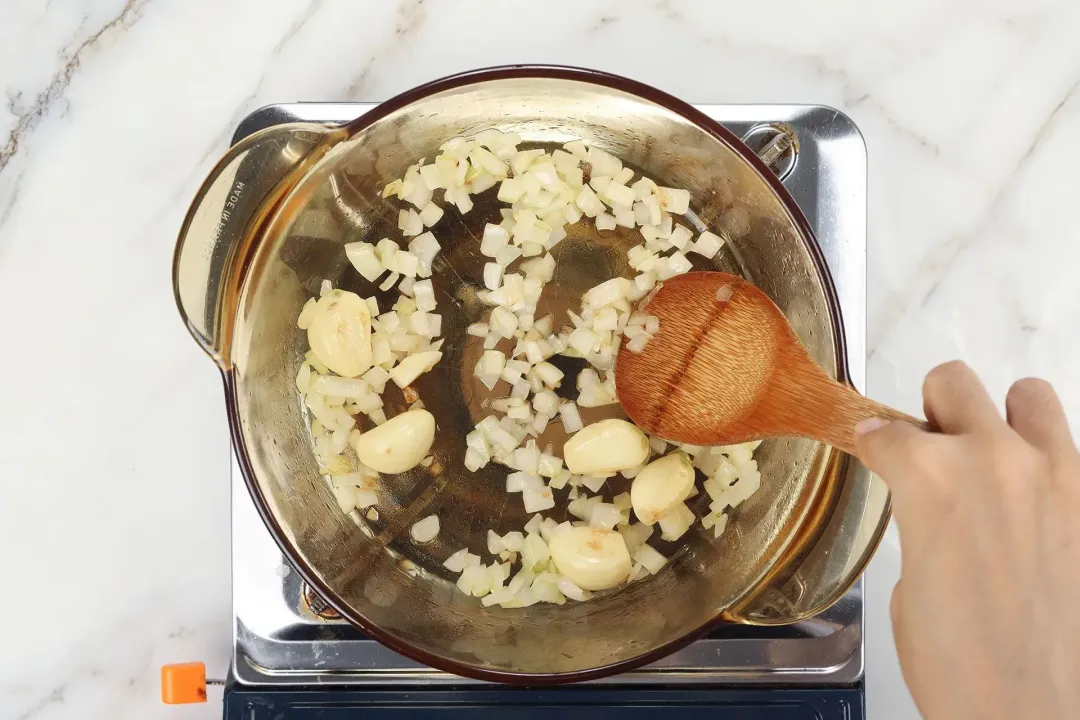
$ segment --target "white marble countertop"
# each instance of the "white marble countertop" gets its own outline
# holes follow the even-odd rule
[[[0,543],[6,568],[0,600],[5,649],[0,655],[0,718],[220,718],[219,692],[206,707],[165,708],[158,704],[158,666],[167,662],[204,659],[212,675],[225,673],[230,642],[228,443],[219,375],[184,331],[174,308],[169,271],[175,235],[188,201],[241,118],[263,103],[298,100],[379,100],[440,75],[485,65],[532,61],[590,66],[631,76],[695,102],[819,102],[840,108],[859,123],[870,151],[868,392],[906,410],[918,412],[920,379],[935,363],[959,356],[978,369],[999,398],[1018,375],[1039,374],[1056,383],[1074,420],[1080,419],[1080,288],[1074,264],[1080,257],[1073,162],[1080,152],[1080,4],[1064,1],[833,0],[819,4],[787,0],[720,9],[730,3],[557,0],[538,2],[171,0],[13,0],[0,23],[0,82],[7,100],[0,112],[0,307],[5,307],[0,386],[7,410],[0,420]],[[887,538],[869,573],[867,702],[872,720],[916,715],[895,663],[886,611],[900,553],[894,535]]]

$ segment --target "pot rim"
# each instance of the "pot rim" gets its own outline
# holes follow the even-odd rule
[[[476,69],[444,77],[415,87],[384,101],[357,118],[341,126],[350,136],[408,105],[441,92],[490,81],[527,78],[568,80],[594,84],[635,95],[680,115],[711,135],[747,162],[774,192],[802,236],[816,267],[830,313],[836,359],[837,379],[841,382],[849,382],[846,341],[839,301],[828,266],[815,234],[808,221],[780,180],[750,148],[732,132],[688,103],[644,83],[607,72],[578,67],[540,64],[521,64]],[[235,368],[222,370],[230,432],[234,451],[249,492],[258,512],[279,548],[302,578],[345,620],[375,640],[404,656],[438,669],[471,679],[523,686],[548,686],[593,680],[632,670],[654,662],[689,645],[728,620],[722,613],[693,630],[648,652],[628,659],[591,669],[557,673],[531,673],[503,671],[463,663],[428,652],[367,621],[339,599],[287,540],[254,478],[239,420]]]

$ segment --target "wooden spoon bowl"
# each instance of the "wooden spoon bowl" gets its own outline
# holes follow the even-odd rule
[[[925,426],[922,422],[864,397],[851,387],[833,380],[812,359],[777,306],[759,289],[738,276],[720,272],[693,272],[667,280],[643,309],[660,320],[659,331],[640,353],[620,351],[616,363],[616,389],[623,408],[638,426],[665,439],[699,445],[726,445],[779,436],[798,436],[822,441],[849,453],[854,451],[854,427],[860,420],[872,417],[903,420]]]

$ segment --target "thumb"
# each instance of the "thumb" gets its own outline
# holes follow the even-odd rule
[[[918,451],[915,445],[925,432],[909,423],[899,420],[887,420],[875,417],[862,420],[855,426],[855,447],[858,458],[872,471],[880,476],[892,488],[893,483],[901,481],[912,467]]]

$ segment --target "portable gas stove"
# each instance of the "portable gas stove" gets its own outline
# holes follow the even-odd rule
[[[838,604],[815,618],[785,627],[725,626],[659,662],[619,676],[572,686],[532,689],[487,684],[443,673],[396,654],[343,621],[290,569],[256,511],[234,459],[232,470],[234,652],[224,699],[225,720],[376,717],[410,717],[434,714],[476,717],[548,717],[553,710],[568,718],[617,710],[631,718],[671,708],[682,717],[701,715],[717,720],[752,718],[793,720],[802,718],[858,720],[864,717],[863,593],[861,580]],[[862,387],[865,373],[866,150],[861,135],[849,118],[832,109],[818,106],[706,105],[698,107],[746,141],[783,181],[813,226],[831,271],[842,308],[852,381]],[[232,142],[268,126],[293,121],[341,123],[361,115],[373,105],[342,103],[300,103],[264,107],[242,120]]]

